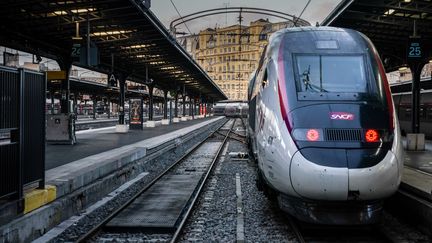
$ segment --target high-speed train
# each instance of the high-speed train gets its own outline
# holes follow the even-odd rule
[[[257,161],[259,174],[258,186],[268,195],[276,196],[280,208],[302,221],[323,224],[368,224],[376,222],[379,218],[384,199],[395,193],[400,183],[403,166],[403,153],[399,127],[385,71],[376,49],[368,38],[359,32],[347,29],[328,27],[300,27],[281,30],[273,34],[262,56],[256,73],[250,81],[249,96],[249,135],[252,151]]]

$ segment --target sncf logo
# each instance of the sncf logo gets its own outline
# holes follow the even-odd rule
[[[331,112],[330,115],[330,119],[333,120],[354,120],[354,114],[343,112]]]

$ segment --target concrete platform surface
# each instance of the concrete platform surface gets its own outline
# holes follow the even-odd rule
[[[150,138],[155,137],[202,122],[210,118],[202,119],[173,124],[169,126],[161,126],[153,128],[148,128],[144,127],[143,130],[131,130],[125,134],[119,134],[115,133],[115,127],[90,130],[83,132],[77,132],[77,144],[73,145],[46,145],[46,151],[45,168],[48,170],[89,156],[111,150],[126,145]]]
[[[405,167],[404,170],[402,178],[401,188],[408,190],[413,193],[423,198],[427,199],[432,200],[432,174],[429,174],[419,170],[408,167]]]

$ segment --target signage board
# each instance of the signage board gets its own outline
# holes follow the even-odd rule
[[[143,127],[143,108],[142,110],[143,104],[143,100],[140,98],[131,98],[129,102],[129,121],[130,129],[142,129]]]
[[[406,54],[409,67],[416,66],[425,62],[426,54],[425,46],[424,43],[421,38],[417,37],[412,37],[408,39],[407,52]]]
[[[109,73],[108,76],[108,86],[113,87],[118,87],[117,80],[117,78],[114,73]]]

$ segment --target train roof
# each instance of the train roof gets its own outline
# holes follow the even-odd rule
[[[266,54],[274,53],[278,48],[283,39],[284,39],[284,48],[291,52],[303,53],[311,50],[312,48],[321,52],[328,52],[332,53],[336,52],[347,53],[362,53],[365,51],[366,41],[363,41],[368,38],[356,30],[343,28],[323,26],[317,27],[308,26],[304,27],[300,27],[288,28],[275,32],[270,38],[268,49]],[[284,38],[286,35],[295,35],[295,38]],[[320,44],[323,47],[319,47]]]

